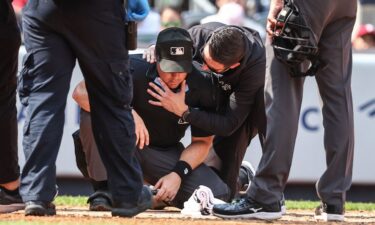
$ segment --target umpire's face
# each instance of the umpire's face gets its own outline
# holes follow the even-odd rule
[[[161,70],[159,63],[157,63],[157,69],[160,79],[171,89],[175,89],[179,87],[182,82],[186,79],[187,75],[187,73],[185,72],[165,72]]]

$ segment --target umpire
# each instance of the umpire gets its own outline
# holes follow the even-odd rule
[[[128,52],[125,45],[126,35],[124,28],[124,7],[121,0],[93,0],[89,1],[81,0],[30,0],[24,9],[23,25],[25,42],[27,53],[24,59],[19,85],[19,91],[21,102],[26,108],[27,115],[25,119],[23,144],[26,160],[22,175],[20,192],[26,205],[25,215],[54,215],[56,211],[52,201],[57,193],[56,186],[56,168],[55,163],[62,136],[64,121],[64,111],[73,68],[77,59],[85,78],[92,108],[92,124],[95,138],[101,157],[108,172],[109,187],[115,199],[112,215],[131,217],[147,209],[151,203],[151,191],[142,185],[142,178],[140,166],[134,156],[135,142],[134,123],[129,105],[132,99],[132,83],[129,75],[128,64]],[[148,5],[147,1],[140,1],[130,0],[131,10],[144,12]]]
[[[267,53],[267,63],[265,93],[265,101],[267,116],[267,135],[264,143],[263,154],[255,177],[247,193],[248,197],[229,205],[219,205],[214,207],[214,214],[223,217],[270,219],[276,219],[282,216],[278,201],[286,185],[292,162],[295,140],[297,135],[298,123],[303,94],[304,75],[312,71],[318,86],[323,105],[324,144],[326,156],[326,169],[316,184],[316,190],[321,203],[317,208],[315,212],[316,219],[328,221],[344,221],[346,191],[350,188],[352,177],[354,142],[353,110],[351,88],[352,55],[351,46],[351,33],[355,22],[357,1],[353,0],[320,0],[310,1],[296,0],[292,1],[272,0],[268,17],[267,30],[270,35],[266,43]],[[314,58],[298,58],[302,55],[314,55]],[[299,42],[287,42],[284,38],[299,40]],[[307,61],[311,61],[312,66],[306,71]],[[282,57],[281,52],[287,50],[286,58]],[[292,44],[284,47],[282,43]],[[299,59],[305,60],[298,64]],[[320,51],[310,51],[316,48]],[[287,128],[288,132],[281,132]],[[271,44],[271,35],[273,40]]]
[[[1,148],[0,153],[0,163],[1,167],[0,174],[0,205],[8,205],[21,202],[18,192],[19,180],[20,173],[18,164],[17,135],[17,122],[16,99],[16,77],[18,61],[18,52],[21,41],[14,12],[10,0],[4,0],[0,2],[0,87],[0,144]]]

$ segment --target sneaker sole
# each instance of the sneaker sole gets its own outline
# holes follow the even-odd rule
[[[12,203],[14,204],[0,205],[0,213],[11,213],[19,210],[23,210],[25,207],[26,206],[22,203]]]
[[[127,217],[131,217],[136,216],[136,215],[145,211],[151,208],[151,200],[149,204],[145,204],[137,207],[133,209],[127,209],[125,210],[121,208],[112,208],[112,216]]]
[[[251,219],[270,220],[274,220],[279,219],[282,217],[282,213],[280,212],[263,212],[247,214],[233,215],[226,215],[215,213],[213,211],[213,215],[223,218],[228,219]]]
[[[112,207],[107,205],[97,205],[93,206],[90,206],[89,209],[91,211],[111,211],[112,209]]]
[[[46,209],[42,207],[26,207],[25,210],[25,216],[51,216],[56,215],[56,211],[52,209]]]
[[[320,215],[315,215],[314,218],[319,221],[326,221],[324,222],[333,221],[337,221],[341,222],[344,221],[345,218],[344,215],[335,214],[331,214],[323,213]]]

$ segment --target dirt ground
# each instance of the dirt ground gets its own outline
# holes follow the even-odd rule
[[[317,224],[313,216],[313,211],[306,211],[288,210],[287,215],[283,216],[280,220],[272,221],[246,220],[225,220],[211,216],[204,216],[193,218],[182,215],[180,212],[173,209],[153,211],[154,210],[149,210],[136,216],[135,218],[128,219],[115,217],[111,217],[110,212],[91,212],[86,209],[88,208],[68,207],[58,207],[57,215],[52,217],[25,217],[22,210],[16,212],[5,214],[0,214],[0,221],[6,221],[12,223],[12,221],[30,221],[44,224],[49,223],[53,224],[64,223],[79,224],[83,225],[88,224],[117,224],[156,225],[201,225],[227,225],[231,224],[235,225],[268,224]],[[355,212],[351,211],[346,213],[346,219],[345,223],[352,224],[375,224],[375,212]],[[334,223],[323,223],[326,224],[336,224]]]

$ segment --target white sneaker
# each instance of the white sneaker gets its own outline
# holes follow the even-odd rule
[[[315,213],[315,219],[319,221],[319,220],[327,222],[330,221],[343,221],[345,220],[344,211],[345,211],[343,206],[331,205],[329,205],[325,203],[321,203],[321,205],[316,208]]]

